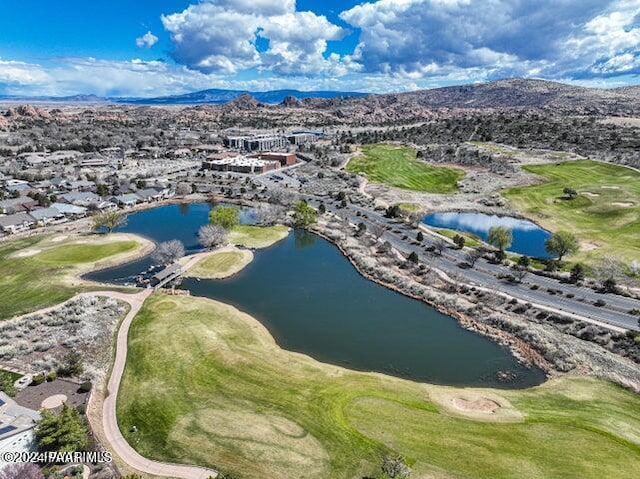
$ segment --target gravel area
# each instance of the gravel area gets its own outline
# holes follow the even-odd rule
[[[116,324],[126,313],[128,306],[122,302],[109,298],[94,296],[83,296],[72,300],[56,308],[41,314],[37,313],[0,322],[0,363],[33,373],[54,370],[67,353],[71,351],[80,352],[84,358],[85,374],[93,380],[103,377],[108,366],[111,351],[110,344]]]

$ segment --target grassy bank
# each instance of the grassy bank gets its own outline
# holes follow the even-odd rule
[[[640,462],[640,398],[611,384],[592,379],[566,378],[552,381],[538,388],[522,391],[465,390],[420,384],[380,375],[360,373],[320,363],[305,356],[281,350],[259,322],[229,306],[202,298],[156,295],[149,298],[130,329],[128,360],[118,401],[118,420],[128,442],[148,458],[217,467],[240,478],[341,478],[380,477],[381,458],[391,450],[405,455],[415,471],[413,477],[534,478],[633,478]],[[495,413],[470,412],[450,406],[467,394],[490,398],[501,406]]]
[[[457,191],[457,182],[464,177],[464,172],[458,169],[432,166],[416,159],[416,151],[410,148],[384,144],[368,145],[362,147],[363,154],[350,160],[346,167],[347,171],[363,175],[370,181],[394,187],[422,192],[435,193],[448,193]]]
[[[229,234],[228,239],[229,243],[238,246],[256,249],[268,247],[285,238],[289,232],[289,228],[282,225],[278,225],[266,227],[250,225],[238,225],[233,228]]]
[[[122,235],[112,237],[94,236],[57,241],[53,238],[34,237],[26,239],[5,242],[0,244],[0,288],[2,299],[0,303],[0,319],[3,319],[53,305],[67,300],[77,293],[89,288],[73,278],[77,275],[107,261],[125,260],[143,248],[143,243]]]
[[[253,255],[250,251],[234,249],[235,250],[216,251],[205,256],[200,260],[187,272],[186,276],[207,279],[219,279],[228,277],[240,271],[253,260]]]
[[[508,189],[504,193],[516,209],[550,230],[568,230],[577,235],[582,242],[581,251],[569,259],[590,262],[597,258],[607,254],[612,254],[622,259],[631,260],[640,258],[640,173],[630,169],[615,165],[586,160],[581,160],[555,164],[534,165],[524,166],[525,170],[540,176],[543,180],[542,184]],[[574,188],[578,194],[574,199],[567,199],[562,191],[566,187]]]

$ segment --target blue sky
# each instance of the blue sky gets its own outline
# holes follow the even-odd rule
[[[96,0],[3,0],[0,9],[0,94],[61,95],[84,93],[118,96],[155,96],[211,88],[232,88],[262,90],[281,88],[357,90],[378,92],[408,90],[518,76],[549,79],[588,85],[610,87],[637,83],[640,70],[640,0],[370,0],[366,2],[353,0]]]

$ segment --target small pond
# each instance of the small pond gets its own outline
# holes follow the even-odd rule
[[[512,252],[537,258],[546,259],[550,257],[545,248],[545,242],[551,235],[548,231],[530,221],[513,217],[469,212],[436,212],[424,217],[423,222],[431,227],[444,228],[473,234],[486,241],[490,228],[498,226],[504,226],[512,231],[513,239],[512,245],[507,249]]]
[[[192,295],[207,297],[234,305],[255,317],[267,327],[281,347],[310,355],[318,360],[359,370],[376,371],[414,380],[453,385],[519,388],[540,384],[546,378],[541,370],[520,365],[507,349],[482,336],[464,329],[452,318],[423,303],[406,297],[363,278],[333,244],[317,236],[303,231],[294,231],[285,239],[270,248],[256,252],[254,261],[238,274],[225,280],[184,280],[182,287],[191,291]],[[166,206],[133,214],[121,231],[141,234],[157,241],[180,239],[190,249],[197,248],[195,236],[199,227],[206,222],[210,205],[194,204],[188,207]],[[141,272],[149,260],[142,259],[127,265],[91,274],[88,278],[104,281],[112,281]],[[506,372],[510,379],[499,378]]]

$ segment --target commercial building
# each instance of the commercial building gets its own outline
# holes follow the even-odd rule
[[[323,134],[318,132],[310,131],[295,131],[287,135],[288,140],[295,145],[302,145],[306,144],[315,143]]]
[[[261,160],[272,161],[278,161],[282,167],[294,165],[297,162],[295,153],[268,152],[266,152],[253,156]]]
[[[258,151],[283,150],[287,148],[289,141],[286,136],[274,134],[270,134],[266,135],[253,135],[231,136],[225,137],[223,141],[225,146],[231,149],[246,151]]]
[[[206,160],[203,164],[203,168],[215,171],[258,174],[279,169],[281,164],[277,161],[260,159],[252,157],[246,157],[240,155],[232,157],[229,157],[217,160]]]

